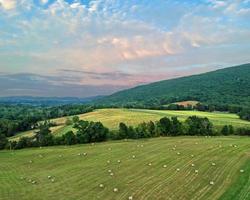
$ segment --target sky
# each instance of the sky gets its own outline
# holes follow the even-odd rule
[[[151,82],[196,74],[217,69],[250,62],[250,0],[100,0],[0,0],[0,96],[20,96],[24,95],[35,96],[70,96],[83,97],[101,95],[107,95],[120,90]]]

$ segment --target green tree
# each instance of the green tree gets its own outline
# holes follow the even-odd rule
[[[191,116],[186,120],[187,128],[187,134],[190,135],[213,135],[213,124],[207,119],[209,118],[202,118],[195,116]]]
[[[172,136],[176,136],[184,134],[183,133],[183,126],[181,122],[179,121],[177,117],[172,117],[171,120],[171,126],[170,133]]]
[[[8,143],[8,141],[5,135],[0,133],[0,149],[4,149]]]
[[[74,135],[73,131],[70,131],[68,132],[62,136],[63,143],[67,145],[72,145],[77,143],[77,140],[75,134]]]
[[[169,118],[165,117],[161,118],[157,124],[158,128],[160,132],[160,135],[166,136],[170,134],[171,124],[171,120]]]

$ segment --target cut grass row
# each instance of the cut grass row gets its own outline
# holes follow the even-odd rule
[[[44,148],[26,149],[12,152],[8,151],[0,151],[0,199],[38,199],[92,199],[117,200],[122,199],[126,200],[129,196],[133,196],[133,199],[141,200],[154,199],[158,200],[163,199],[230,199],[230,197],[241,200],[249,198],[250,189],[249,185],[250,171],[249,165],[250,153],[250,138],[244,137],[217,137],[213,138],[197,137],[177,137],[173,138],[159,138],[144,140],[114,141],[90,145],[63,146]],[[78,156],[78,154],[86,152],[88,156]],[[36,181],[36,184],[29,183],[29,179]],[[111,176],[108,170],[112,170],[115,175]],[[51,181],[48,176],[54,177],[55,181]],[[113,188],[118,188],[118,192],[113,192]],[[214,185],[210,185],[210,181],[214,181]],[[214,166],[210,165],[213,161],[216,165]],[[242,168],[245,173],[239,173]],[[199,171],[196,175],[195,168]],[[178,167],[181,171],[176,171]],[[98,187],[103,184],[103,188]],[[120,159],[121,163],[116,162]],[[180,152],[179,156],[176,152]],[[110,163],[106,163],[109,159]],[[151,162],[151,166],[147,165]],[[193,168],[191,164],[195,164]],[[166,164],[166,168],[162,167]]]

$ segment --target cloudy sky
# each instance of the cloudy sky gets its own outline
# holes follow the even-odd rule
[[[106,95],[118,90],[159,80],[199,73],[243,63],[250,62],[250,0],[129,0],[0,0],[0,96],[22,95],[45,96],[83,96]]]

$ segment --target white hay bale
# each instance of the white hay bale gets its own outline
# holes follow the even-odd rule
[[[30,159],[29,163],[33,163],[32,159],[31,161]]]
[[[178,168],[175,170],[178,172],[181,170]]]
[[[118,188],[114,188],[113,190],[114,192],[118,192]]]
[[[141,147],[144,147],[144,145],[141,145]]]
[[[163,165],[163,168],[167,168],[167,165]]]
[[[110,176],[114,176],[114,172],[113,174],[111,171]]]
[[[199,172],[196,168],[195,173],[197,174]]]
[[[134,155],[131,157],[134,159],[137,157]]]
[[[83,154],[79,153],[76,155],[80,156]]]
[[[180,155],[182,153],[178,152],[177,151],[177,155]]]
[[[55,182],[55,181],[54,177],[52,180],[51,178],[51,182]]]
[[[173,147],[172,149],[175,151],[177,149]]]
[[[87,153],[86,152],[82,155],[87,156]]]
[[[105,186],[102,184],[100,184],[99,187],[102,188]]]
[[[110,164],[110,160],[108,160],[107,163]]]
[[[244,170],[242,169],[239,171],[242,173],[244,173]]]
[[[191,166],[194,167],[196,165],[192,163]]]
[[[107,149],[110,151],[113,149],[109,148]]]
[[[191,157],[193,158],[194,156],[192,153]]]
[[[214,185],[214,181],[210,181],[210,185]]]
[[[217,166],[216,165],[214,162],[210,164],[213,166]]]
[[[49,179],[51,179],[53,177],[49,175],[48,178]]]
[[[113,171],[109,169],[108,172],[111,173]]]
[[[119,160],[116,161],[119,163],[121,163],[121,161]]]
[[[133,200],[133,198],[134,197],[130,196],[129,195],[128,200]]]
[[[148,166],[151,166],[152,164],[153,163],[148,163]]]
[[[32,184],[36,184],[36,181],[32,181]]]

